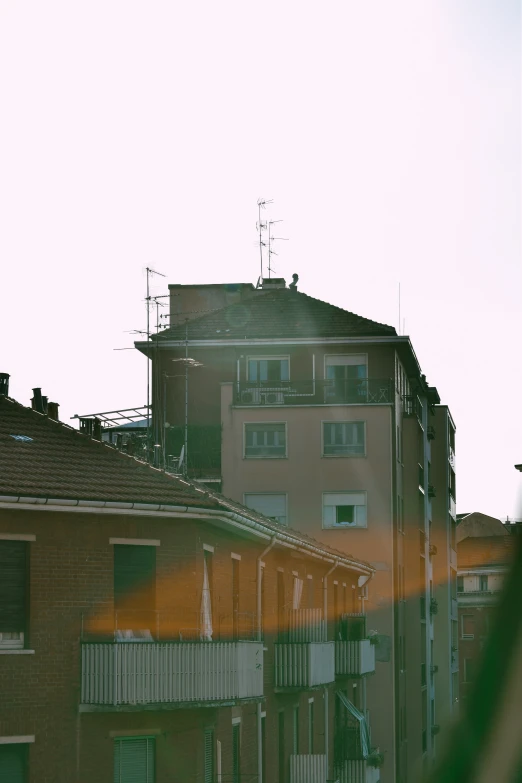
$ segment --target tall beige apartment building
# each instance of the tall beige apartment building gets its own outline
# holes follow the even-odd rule
[[[455,534],[455,426],[448,407],[441,405],[436,388],[427,384],[409,338],[398,335],[393,327],[377,323],[302,293],[280,279],[270,279],[256,289],[251,284],[171,286],[171,326],[149,342],[137,342],[136,347],[152,359],[153,423],[157,467],[183,472],[291,528],[297,529],[334,548],[369,561],[376,573],[370,582],[359,587],[367,615],[365,634],[378,633],[376,672],[361,683],[364,698],[358,705],[369,714],[373,745],[379,747],[385,761],[380,771],[381,783],[412,783],[436,755],[438,735],[455,710],[458,696],[457,612]],[[327,576],[341,610],[352,602],[336,568]]]

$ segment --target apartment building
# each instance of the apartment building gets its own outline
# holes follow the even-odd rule
[[[501,520],[478,512],[460,515],[457,531],[458,583],[458,608],[459,622],[458,627],[460,667],[460,688],[462,701],[466,700],[475,680],[475,675],[480,663],[483,648],[493,626],[493,618],[503,585],[515,548],[515,539],[510,533],[510,527],[503,524]]]
[[[301,531],[340,551],[356,553],[376,570],[367,604],[369,627],[377,631],[382,641],[377,652],[376,673],[367,687],[368,705],[372,705],[372,724],[387,761],[380,774],[383,782],[414,780],[433,755],[441,719],[454,711],[456,665],[451,656],[451,617],[456,623],[456,556],[454,551],[455,487],[454,475],[455,426],[435,387],[427,384],[408,336],[397,336],[396,330],[311,297],[273,278],[257,289],[248,284],[171,286],[170,327],[149,342],[136,342],[137,348],[152,359],[154,442],[160,445],[164,464],[178,464],[193,478],[278,521],[282,528]]]
[[[8,397],[8,378],[3,374],[0,393],[0,781],[7,783],[74,781],[108,783],[318,783],[379,783],[383,757],[366,702],[366,681],[374,676],[376,654],[383,642],[366,628],[365,597],[375,569],[366,563],[190,481],[169,475],[51,418],[39,390],[35,390],[32,410]]]

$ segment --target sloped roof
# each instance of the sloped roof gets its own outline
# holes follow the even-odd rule
[[[232,304],[189,321],[188,326],[189,340],[225,340],[229,339],[351,337],[393,336],[397,334],[394,327],[376,322],[320,300],[298,291],[284,288],[258,292],[241,303]],[[158,340],[185,340],[186,327],[183,323],[159,333]]]
[[[472,512],[462,517],[459,521],[456,532],[457,543],[469,537],[507,536],[509,534],[501,520],[479,512]]]
[[[327,546],[304,534],[281,526],[274,521],[194,482],[159,470],[63,424],[20,404],[11,398],[0,396],[0,498],[51,498],[55,500],[75,500],[120,503],[136,503],[218,510],[235,513],[254,521],[278,534],[283,533],[297,542],[308,543],[328,554],[352,561],[368,571],[372,570],[370,565],[346,553]]]
[[[477,567],[483,567],[497,565],[505,565],[509,560],[514,551],[515,538],[509,535],[505,537],[495,535],[493,536],[487,536],[468,538],[457,544],[457,560],[459,569]]]

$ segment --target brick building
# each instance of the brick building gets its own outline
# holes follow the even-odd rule
[[[457,530],[459,642],[460,670],[460,690],[462,701],[466,700],[473,685],[486,640],[493,626],[492,621],[514,549],[515,539],[510,534],[510,527],[503,524],[500,520],[478,512],[460,515]]]
[[[276,519],[282,527],[310,535],[326,545],[368,561],[376,570],[367,604],[371,627],[387,638],[387,652],[378,655],[375,675],[368,684],[368,699],[375,735],[388,760],[382,771],[382,783],[407,783],[418,778],[436,754],[439,731],[455,712],[458,695],[458,659],[451,656],[451,633],[457,624],[455,528],[456,524],[455,423],[447,406],[442,405],[436,387],[428,384],[408,335],[398,335],[393,328],[324,302],[274,278],[260,281],[259,288],[245,283],[230,285],[170,285],[170,328],[135,346],[152,361],[154,443],[160,446],[157,458],[165,464],[183,454],[183,469],[207,486],[217,486],[228,497]],[[185,374],[177,370],[186,356],[195,361]]]
[[[214,783],[323,783],[334,778],[346,783],[377,783],[382,758],[371,735],[366,704],[366,677],[374,672],[381,636],[369,638],[365,623],[365,598],[374,568],[194,483],[159,471],[51,418],[38,392],[31,410],[8,398],[6,382],[0,400],[0,780],[4,783],[88,783]]]

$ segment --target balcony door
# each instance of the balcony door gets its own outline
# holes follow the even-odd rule
[[[156,606],[156,546],[140,545],[115,544],[114,549],[114,601],[116,638],[120,640],[145,639],[151,639],[156,626],[155,610]]]
[[[337,403],[354,403],[366,401],[367,393],[367,364],[366,355],[350,354],[325,356],[325,402]]]
[[[264,387],[276,386],[283,382],[289,382],[289,357],[263,357],[255,358],[249,357],[247,364],[247,380]]]

